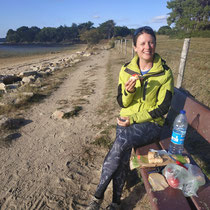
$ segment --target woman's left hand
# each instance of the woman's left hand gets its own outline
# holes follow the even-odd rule
[[[130,121],[129,117],[119,117],[121,118],[117,118],[117,121],[118,125],[125,127],[129,126],[130,125]]]

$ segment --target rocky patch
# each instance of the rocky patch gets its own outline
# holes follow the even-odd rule
[[[28,70],[23,71],[19,73],[7,75],[0,75],[0,99],[1,105],[12,104],[21,104],[24,100],[28,100],[30,98],[34,96],[33,92],[22,92],[26,86],[27,84],[28,86],[36,88],[40,88],[40,79],[48,77],[48,76],[53,74],[57,71],[70,67],[79,62],[81,62],[83,57],[88,57],[92,55],[94,53],[90,53],[83,51],[79,51],[63,58],[58,58],[54,60],[49,61],[40,63],[38,65],[34,65],[28,66]],[[3,99],[5,100],[1,100],[1,98]]]

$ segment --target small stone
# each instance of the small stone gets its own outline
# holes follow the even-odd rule
[[[64,115],[64,112],[62,111],[57,110],[50,116],[54,119],[62,119]]]

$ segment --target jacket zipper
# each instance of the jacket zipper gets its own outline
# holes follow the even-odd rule
[[[146,81],[143,88],[143,98],[144,102],[146,98],[146,90],[148,82],[149,81]]]

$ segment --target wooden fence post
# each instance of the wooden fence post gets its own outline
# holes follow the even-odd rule
[[[190,38],[185,38],[182,51],[181,56],[179,69],[179,73],[178,74],[176,87],[179,88],[182,86],[182,83],[184,75],[185,66],[188,52],[190,43]]]
[[[134,46],[132,41],[132,48],[131,46],[132,50],[132,59],[134,56],[134,47],[133,49]]]
[[[125,38],[125,54],[127,57],[127,40]]]

